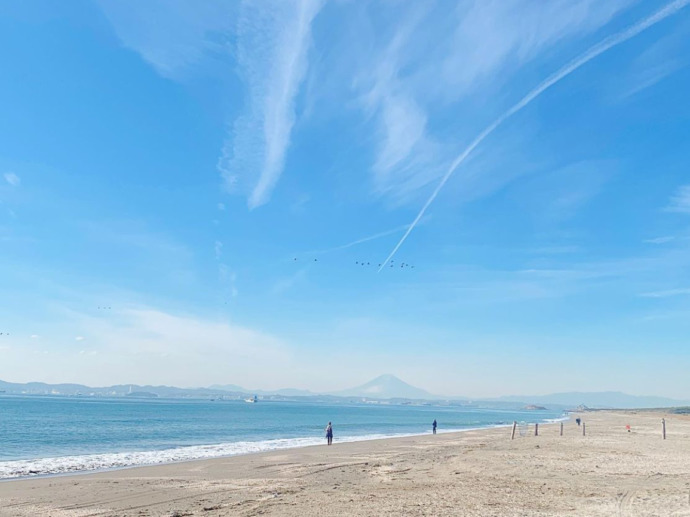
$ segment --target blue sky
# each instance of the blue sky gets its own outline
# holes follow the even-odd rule
[[[615,390],[686,398],[689,389],[690,257],[690,7],[687,2],[603,1],[317,2],[112,1],[59,3],[34,0],[0,3],[0,320],[0,378],[11,381],[174,384],[188,387],[230,382],[251,387],[334,390],[361,383],[380,373],[391,373],[436,393],[471,396],[580,390]],[[387,260],[415,219],[415,224],[388,264]],[[447,181],[421,214],[444,177]]]

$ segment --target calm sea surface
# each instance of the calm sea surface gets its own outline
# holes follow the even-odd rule
[[[323,430],[329,420],[333,422],[335,442],[429,433],[433,419],[438,420],[439,432],[509,424],[514,420],[533,422],[561,418],[561,411],[510,411],[456,407],[280,402],[260,401],[253,405],[241,401],[156,399],[152,400],[0,396],[0,479],[28,476],[75,472],[223,456],[325,443]]]

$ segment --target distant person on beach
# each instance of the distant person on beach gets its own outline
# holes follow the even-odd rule
[[[433,434],[436,434],[437,428],[437,422],[434,418],[432,425]]]
[[[576,422],[578,426],[578,428],[581,424],[581,420],[580,418],[576,418]]]
[[[333,423],[329,422],[325,430],[326,432],[327,443],[329,446],[332,445],[333,437],[333,431],[332,424]]]

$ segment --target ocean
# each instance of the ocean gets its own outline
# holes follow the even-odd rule
[[[352,441],[430,433],[432,420],[437,419],[440,432],[507,425],[514,421],[541,422],[559,419],[563,416],[561,411],[521,411],[452,406],[387,405],[275,401],[260,401],[254,404],[233,400],[134,399],[114,398],[15,396],[0,396],[0,479],[82,472],[243,454],[326,443],[323,428],[329,421],[333,422],[335,442]]]

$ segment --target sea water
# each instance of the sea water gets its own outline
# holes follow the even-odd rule
[[[543,422],[561,417],[562,411],[524,411],[489,409],[461,406],[432,406],[276,401],[260,401],[253,405],[242,401],[214,400],[150,399],[13,396],[0,396],[0,479],[79,472],[226,456],[320,444],[325,442],[324,429],[329,420],[333,422],[335,441],[353,441],[430,433],[432,420],[436,419],[441,432],[507,425],[513,421]]]

